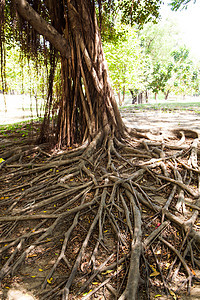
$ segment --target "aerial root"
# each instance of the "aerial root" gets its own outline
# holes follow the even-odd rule
[[[0,277],[3,288],[8,277],[23,273],[23,268],[33,262],[38,266],[42,264],[45,271],[40,281],[40,290],[34,291],[43,299],[68,299],[72,297],[84,299],[103,293],[107,299],[138,299],[138,294],[150,300],[150,292],[167,294],[180,293],[186,286],[189,293],[191,289],[192,281],[199,280],[195,270],[200,268],[199,256],[200,232],[199,212],[200,208],[199,194],[198,139],[188,140],[187,135],[182,131],[180,141],[168,138],[166,142],[146,139],[124,142],[110,137],[103,140],[101,135],[87,147],[66,151],[60,154],[50,156],[45,148],[37,147],[24,151],[22,157],[13,155],[12,166],[7,160],[2,167],[3,173],[1,179],[4,186],[0,194],[1,213],[0,220],[1,247],[0,252],[2,256]],[[174,283],[178,276],[182,284],[177,287]],[[103,142],[102,147],[98,148],[99,139]]]

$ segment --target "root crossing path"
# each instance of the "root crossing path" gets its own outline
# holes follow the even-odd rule
[[[200,281],[199,271],[200,267],[200,171],[198,159],[200,152],[198,131],[184,129],[171,131],[168,135],[136,130],[133,138],[124,141],[109,137],[97,148],[92,150],[93,144],[56,152],[49,149],[47,145],[32,145],[33,138],[13,139],[13,133],[8,133],[7,137],[1,136],[1,150],[0,205],[0,275],[2,299],[6,299],[7,291],[14,286],[23,285],[30,289],[37,299],[150,299],[167,297],[162,299],[178,299],[179,295],[190,294],[193,285]]]

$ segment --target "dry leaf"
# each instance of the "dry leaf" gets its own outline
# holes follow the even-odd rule
[[[166,270],[170,267],[170,263],[166,263],[166,267],[165,268]]]
[[[195,271],[191,268],[191,271],[194,276],[196,275]]]
[[[150,265],[153,271],[154,272],[150,274],[150,277],[154,277],[159,275],[160,273],[151,265]]]
[[[171,290],[169,291],[171,295],[172,295],[174,300],[177,300],[177,298],[176,294],[172,291]]]
[[[102,273],[102,275],[104,275],[109,274],[113,272],[113,270],[108,270]]]
[[[52,277],[49,279],[47,279],[47,281],[50,285],[52,282],[53,278]]]

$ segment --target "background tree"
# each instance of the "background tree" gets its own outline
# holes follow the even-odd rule
[[[198,77],[198,67],[195,67],[195,63],[191,60],[189,53],[189,49],[185,47],[180,47],[172,52],[171,55],[173,59],[173,65],[174,63],[173,72],[173,85],[172,89],[175,94],[181,94],[184,96],[187,94],[191,95],[194,94],[198,93],[198,88],[199,84]]]
[[[122,27],[121,24],[120,29],[124,28],[124,32],[120,39],[119,37],[116,42],[111,41],[104,43],[104,50],[109,69],[109,73],[112,81],[112,85],[114,89],[118,95],[118,99],[120,106],[124,101],[125,93],[135,89],[142,90],[144,89],[144,63],[143,65],[144,57],[140,45],[140,41],[138,38],[136,29],[126,26]]]

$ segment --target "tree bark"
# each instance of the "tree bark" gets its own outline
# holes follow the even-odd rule
[[[22,17],[30,23],[37,32],[45,36],[51,43],[61,54],[62,94],[59,105],[59,109],[56,138],[58,147],[65,145],[70,146],[75,143],[81,143],[87,141],[91,141],[101,130],[102,134],[101,139],[110,134],[120,137],[124,135],[125,127],[120,115],[111,86],[109,82],[107,67],[103,51],[100,33],[98,28],[94,5],[93,1],[87,0],[81,0],[68,1],[66,11],[63,12],[63,17],[66,21],[62,36],[58,31],[39,16],[27,2],[26,0],[15,0],[18,12]],[[44,141],[44,134],[40,140]],[[46,131],[42,130],[43,134]]]

